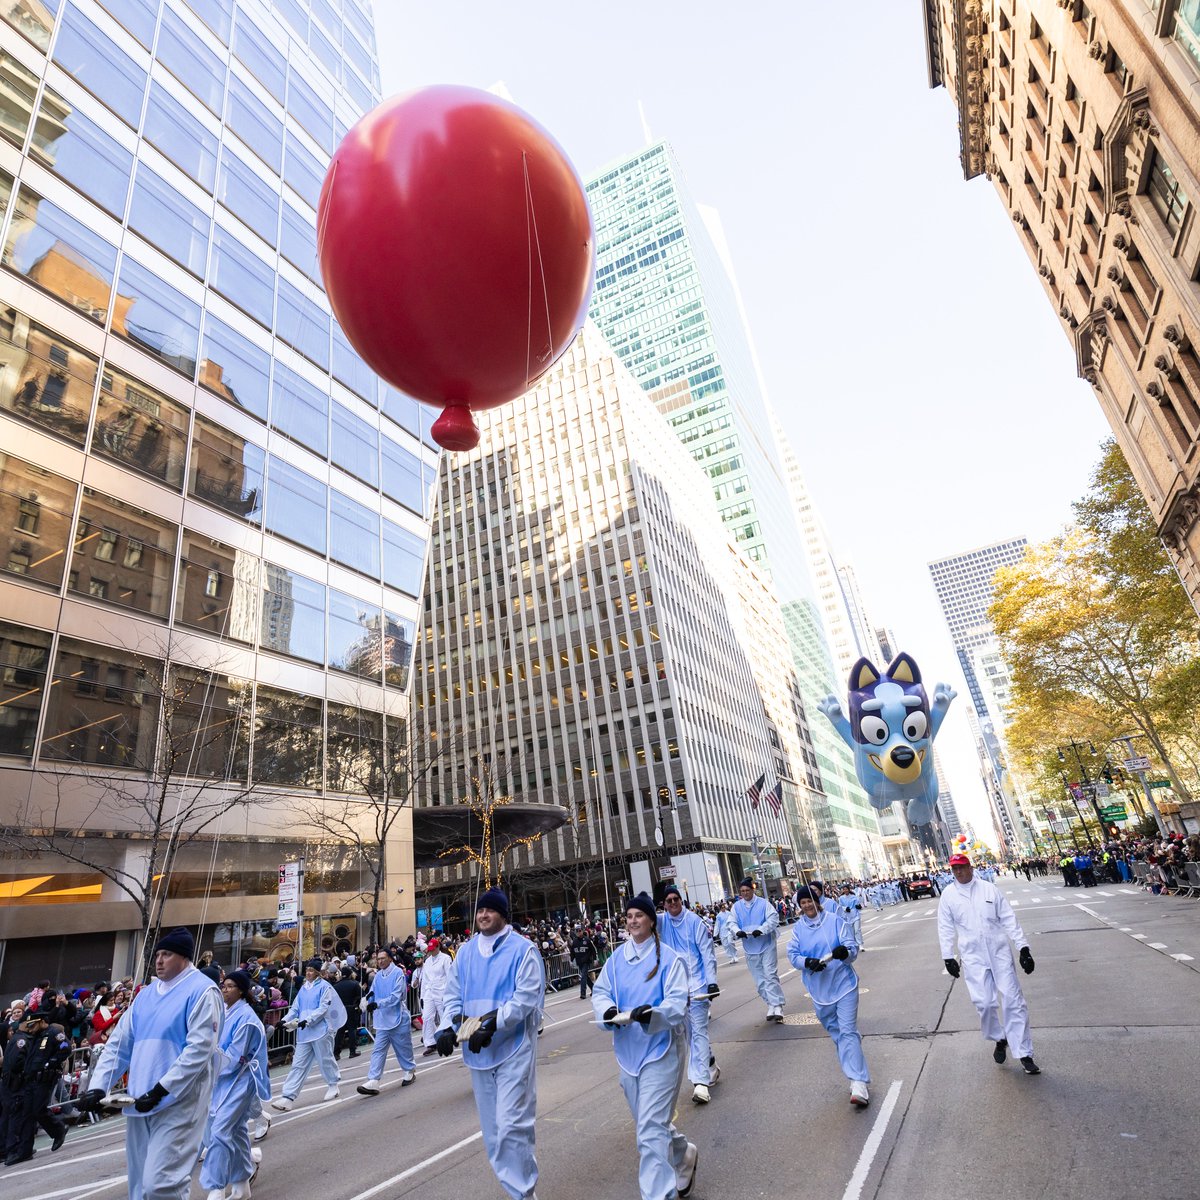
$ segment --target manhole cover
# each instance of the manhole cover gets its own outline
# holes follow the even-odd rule
[[[783,1024],[795,1026],[806,1025],[815,1025],[819,1024],[816,1014],[809,1012],[810,1013],[786,1014],[783,1017]]]

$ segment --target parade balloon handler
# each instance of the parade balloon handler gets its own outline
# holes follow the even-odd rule
[[[813,1000],[816,1015],[834,1042],[842,1071],[851,1084],[850,1103],[856,1108],[865,1108],[869,1103],[869,1074],[857,1026],[859,979],[851,964],[857,957],[859,948],[851,925],[840,916],[821,907],[821,890],[815,886],[799,888],[796,894],[800,913],[787,949],[788,960],[802,975],[806,987]]]
[[[248,1123],[261,1101],[270,1100],[266,1030],[247,1001],[252,985],[248,973],[237,969],[226,976],[220,987],[226,1009],[224,1026],[217,1050],[217,1073],[204,1138],[205,1151],[199,1181],[209,1200],[223,1200],[229,1187],[229,1200],[250,1200],[250,1185],[258,1169],[253,1157]]]
[[[755,896],[754,881],[747,876],[739,886],[739,899],[733,904],[734,936],[741,941],[746,953],[747,966],[755,983],[758,994],[767,1006],[766,1020],[770,1022],[782,1023],[785,998],[778,974],[778,960],[777,933],[779,918],[773,907],[762,898]]]
[[[377,970],[366,996],[366,1011],[373,1016],[375,1039],[368,1071],[368,1077],[356,1090],[361,1094],[371,1096],[379,1094],[381,1078],[386,1067],[389,1047],[393,1052],[401,1070],[401,1087],[407,1086],[415,1080],[415,1061],[412,1048],[411,1018],[407,1006],[408,983],[405,973],[393,960],[387,949],[378,951],[376,959]]]
[[[141,989],[105,1044],[88,1089],[78,1102],[81,1111],[94,1111],[121,1076],[128,1072],[128,1092],[134,1101],[124,1109],[129,1200],[187,1200],[217,1072],[217,1050],[224,1019],[224,1006],[218,987],[193,965],[194,939],[188,929],[176,928],[161,938],[154,948],[156,980]]]
[[[449,1057],[463,1043],[463,1061],[470,1072],[485,1148],[494,1174],[507,1195],[515,1200],[534,1200],[538,1174],[535,1153],[536,1081],[536,1044],[545,991],[545,977],[539,949],[510,926],[508,897],[497,887],[481,893],[476,904],[476,934],[465,943],[454,958],[446,983],[442,1023],[435,1042],[440,1056]]]
[[[845,715],[836,696],[829,695],[818,706],[854,753],[856,775],[874,807],[883,811],[899,800],[907,803],[906,816],[911,825],[922,825],[930,823],[939,791],[931,747],[956,692],[947,684],[936,683],[931,705],[914,658],[900,652],[882,675],[869,660],[860,657],[851,668],[848,686],[849,718]]]
[[[449,451],[470,451],[480,439],[471,411],[491,409],[527,392],[570,347],[586,316],[594,278],[594,233],[583,185],[566,155],[549,134],[515,105],[488,92],[443,84],[391,98],[363,117],[334,151],[319,198],[317,234],[319,264],[332,310],[351,345],[378,375],[411,397],[444,410],[430,430],[435,441]]]
[[[684,907],[682,896],[677,886],[670,884],[664,892],[664,915],[657,927],[661,941],[676,951],[683,960],[688,973],[689,1001],[687,1011],[689,1039],[688,1078],[693,1087],[692,1100],[700,1105],[711,1100],[709,1087],[719,1081],[720,1071],[711,1050],[709,1027],[712,1003],[720,993],[717,981],[717,966],[712,934],[699,916]]]
[[[638,1179],[641,1200],[669,1200],[690,1195],[696,1174],[699,1151],[673,1126],[672,1119],[683,1073],[689,986],[685,960],[661,939],[654,904],[643,892],[628,902],[626,913],[627,940],[606,962],[591,996],[597,1023],[611,1029],[622,1089],[633,1117],[639,1158]]]
[[[723,904],[718,911],[715,920],[716,935],[720,942],[726,954],[728,963],[733,964],[738,962],[736,927],[731,910]]]
[[[321,977],[322,961],[314,958],[305,963],[304,980],[283,1021],[284,1027],[296,1031],[296,1044],[292,1067],[284,1083],[281,1096],[271,1106],[280,1111],[291,1110],[315,1062],[327,1086],[323,1099],[329,1101],[338,1098],[339,1075],[332,1054],[332,1040],[328,1034],[337,1029],[344,1017],[344,1009],[328,981]],[[335,1013],[339,1015],[336,1024],[332,1023]]]
[[[976,876],[969,856],[957,853],[948,860],[955,880],[943,891],[938,904],[938,934],[946,971],[954,978],[960,977],[960,962],[954,958],[956,939],[963,978],[980,1018],[983,1039],[994,1043],[993,1060],[1002,1065],[1011,1046],[1027,1075],[1041,1074],[1034,1060],[1027,1005],[1014,966],[1009,940],[1019,948],[1019,963],[1025,974],[1033,974],[1035,964],[1027,940],[1010,905],[995,884]]]

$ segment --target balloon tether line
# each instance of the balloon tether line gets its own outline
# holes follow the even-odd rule
[[[530,380],[529,368],[531,353],[532,331],[533,275],[532,261],[534,248],[536,247],[539,273],[541,280],[547,327],[547,341],[546,352],[538,356],[539,362],[544,363],[552,351],[553,343],[552,330],[544,265],[540,244],[529,174],[527,152],[522,151],[527,218],[527,227],[529,294],[527,310],[527,338],[526,383]]]

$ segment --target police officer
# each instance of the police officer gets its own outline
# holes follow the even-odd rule
[[[590,973],[597,957],[596,946],[591,936],[585,931],[577,927],[571,940],[569,948],[571,956],[580,974],[580,999],[586,999],[593,985]]]
[[[4,1136],[4,1166],[11,1166],[34,1157],[33,1143],[40,1120],[52,1138],[52,1150],[60,1149],[68,1130],[62,1120],[47,1113],[46,1109],[54,1087],[62,1073],[62,1064],[70,1054],[70,1044],[60,1026],[52,1029],[47,1019],[53,1012],[55,1005],[53,996],[46,996],[43,1007],[28,1014],[6,1049],[1,1073],[3,1080],[3,1115],[0,1119]]]

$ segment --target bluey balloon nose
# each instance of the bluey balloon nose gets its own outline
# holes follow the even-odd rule
[[[909,767],[914,761],[916,756],[913,750],[906,746],[898,746],[893,749],[890,754],[891,761],[897,766],[903,769]]]

